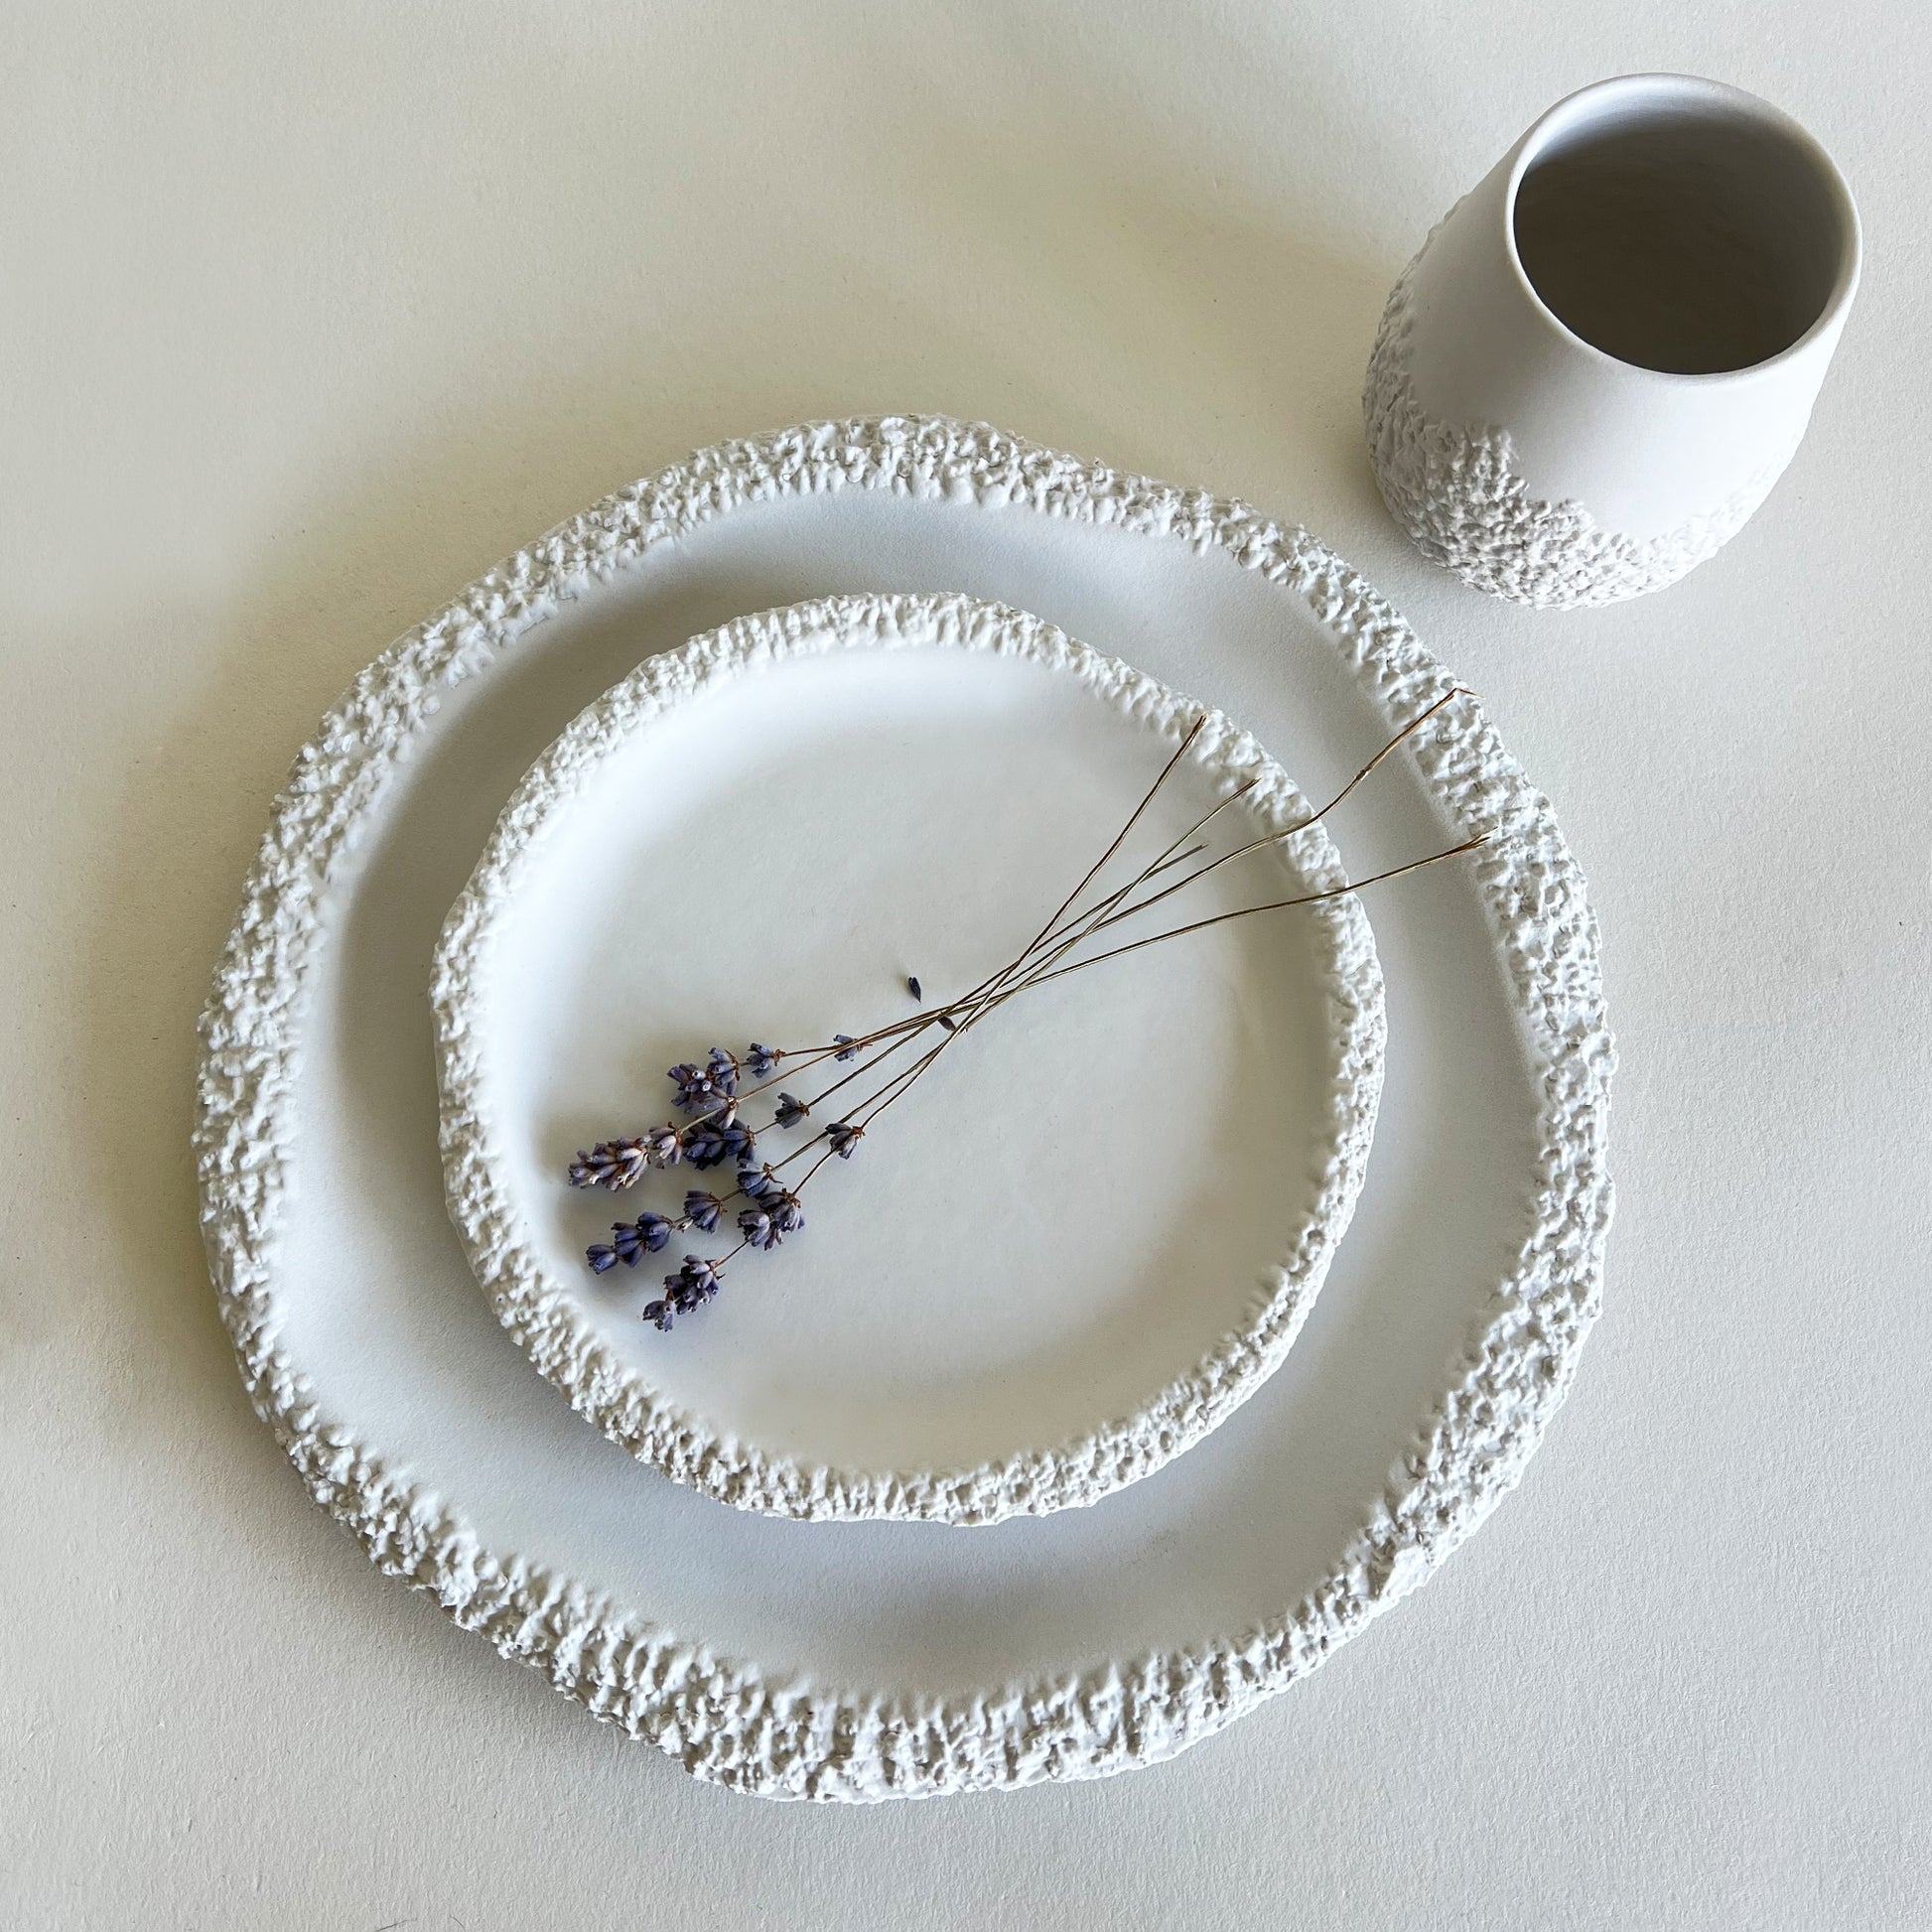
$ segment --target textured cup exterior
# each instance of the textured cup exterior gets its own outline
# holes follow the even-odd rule
[[[1710,89],[1712,99],[1775,116],[1777,111],[1718,84],[1640,75],[1588,89],[1545,115],[1432,233],[1390,294],[1370,357],[1363,401],[1371,468],[1388,508],[1420,551],[1477,589],[1537,608],[1609,605],[1669,585],[1715,553],[1753,514],[1797,450],[1856,286],[1856,215],[1852,215],[1851,265],[1825,314],[1793,346],[1755,366],[1707,375],[1682,375],[1622,362],[1576,336],[1541,303],[1517,259],[1510,233],[1515,187],[1543,129],[1592,95],[1647,86]]]

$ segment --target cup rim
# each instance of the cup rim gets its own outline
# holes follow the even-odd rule
[[[1845,177],[1825,147],[1797,120],[1767,100],[1728,83],[1705,77],[1664,71],[1646,71],[1600,79],[1558,100],[1531,125],[1517,145],[1502,197],[1503,245],[1509,265],[1530,305],[1570,345],[1609,367],[1675,385],[1727,382],[1773,370],[1797,358],[1825,335],[1840,326],[1856,292],[1862,271],[1863,235],[1857,206]],[[1515,215],[1519,190],[1527,174],[1559,136],[1620,94],[1720,106],[1778,133],[1806,157],[1825,186],[1840,220],[1843,239],[1837,275],[1819,314],[1797,339],[1769,357],[1734,368],[1693,372],[1660,370],[1611,354],[1573,330],[1542,298],[1521,261],[1516,242]]]

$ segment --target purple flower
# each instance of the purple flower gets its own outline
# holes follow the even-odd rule
[[[783,1049],[769,1048],[753,1041],[748,1048],[745,1063],[754,1077],[761,1081],[768,1078],[784,1055]]]
[[[754,1206],[741,1210],[737,1218],[739,1228],[744,1238],[752,1247],[767,1251],[778,1244],[782,1237],[772,1217],[760,1208]]]
[[[686,1113],[696,1113],[707,1105],[710,1097],[707,1076],[704,1068],[689,1062],[681,1062],[668,1069],[667,1073],[674,1086],[674,1104]]]
[[[737,1177],[740,1190],[752,1201],[760,1201],[769,1196],[785,1192],[782,1185],[768,1165],[759,1170],[746,1170],[739,1172]]]
[[[848,1049],[834,1055],[836,1060],[842,1062],[848,1061],[855,1057],[857,1048],[852,1043],[852,1036],[842,1034],[835,1034],[834,1042]]]
[[[654,1251],[664,1246],[670,1234],[670,1224],[661,1216],[650,1214],[631,1224],[615,1224],[613,1231],[617,1257],[628,1266],[634,1266],[645,1252]]]
[[[644,1141],[632,1139],[601,1143],[587,1152],[581,1150],[568,1171],[569,1183],[575,1187],[603,1187],[614,1191],[631,1186],[644,1170],[648,1156]]]
[[[701,1121],[682,1130],[682,1146],[684,1157],[692,1167],[701,1171],[717,1167],[724,1162],[729,1151],[721,1128],[710,1121]]]
[[[722,1282],[722,1269],[714,1261],[687,1254],[678,1270],[664,1278],[667,1301],[677,1312],[689,1312],[715,1297]]]
[[[804,1218],[795,1195],[772,1183],[754,1204],[740,1211],[737,1222],[744,1239],[753,1247],[767,1251],[781,1243],[783,1237],[803,1229]]]
[[[704,1065],[683,1061],[667,1070],[675,1090],[675,1105],[690,1114],[713,1110],[736,1095],[739,1065],[735,1057],[714,1045]]]
[[[698,1230],[708,1233],[715,1232],[725,1203],[710,1191],[694,1190],[687,1191],[684,1200],[684,1217]]]
[[[682,1144],[678,1130],[673,1126],[667,1125],[649,1130],[641,1140],[645,1157],[651,1167],[666,1170],[677,1165],[682,1156]]]
[[[733,1121],[719,1127],[720,1138],[725,1148],[725,1158],[735,1165],[744,1166],[754,1158],[757,1142],[756,1132],[744,1121]]]
[[[807,1117],[811,1111],[809,1103],[801,1102],[789,1093],[781,1091],[777,1101],[774,1119],[775,1125],[782,1129],[792,1128]]]
[[[661,1331],[668,1332],[673,1328],[673,1305],[667,1300],[654,1300],[645,1304],[640,1315],[644,1321],[652,1323]]]
[[[865,1131],[864,1127],[842,1121],[833,1123],[828,1129],[826,1137],[831,1151],[843,1159],[850,1159]]]
[[[907,992],[917,1002],[923,998],[920,983],[916,976],[908,976],[906,982]]]
[[[627,1266],[635,1266],[645,1252],[657,1252],[665,1246],[672,1231],[672,1223],[662,1215],[646,1212],[633,1223],[613,1224],[613,1241],[608,1244],[596,1244],[587,1249],[586,1256],[593,1271],[599,1274],[607,1272],[620,1260]]]

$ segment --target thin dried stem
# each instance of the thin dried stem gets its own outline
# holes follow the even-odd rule
[[[1028,980],[1011,991],[1018,992],[1152,945],[1232,920],[1274,910],[1295,908],[1326,901],[1473,851],[1491,842],[1496,834],[1488,830],[1465,842],[1356,882],[1311,894],[1224,912],[1134,941]]]
[[[1088,926],[1090,931],[1100,930],[1152,907],[1232,861],[1264,848],[1279,845],[1314,825],[1336,809],[1395,750],[1456,696],[1468,694],[1456,686],[1403,728],[1326,804],[1294,825],[1254,839],[1192,871],[1156,894],[1116,912],[1113,916]]]
[[[1121,846],[1204,728],[1207,716],[1203,714],[1194,721],[1166,765],[1111,843],[1068,897],[1053,913],[1035,940],[1022,954],[1022,959],[1047,935],[1072,906]]]

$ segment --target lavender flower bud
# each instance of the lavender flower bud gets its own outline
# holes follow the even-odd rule
[[[833,1123],[827,1130],[827,1139],[830,1150],[842,1159],[850,1159],[865,1131],[864,1127],[842,1121]]]
[[[737,1220],[742,1235],[752,1247],[767,1251],[778,1244],[782,1237],[772,1216],[759,1207],[748,1207],[739,1213]]]
[[[768,1165],[759,1170],[747,1170],[739,1172],[737,1176],[739,1188],[750,1199],[756,1202],[784,1191],[781,1184]]]
[[[735,1056],[714,1045],[704,1066],[682,1061],[667,1070],[674,1087],[676,1105],[689,1114],[713,1111],[736,1095],[739,1065]]]
[[[684,1217],[698,1230],[708,1233],[715,1232],[725,1204],[719,1197],[709,1191],[689,1190],[684,1197]]]
[[[617,1249],[613,1245],[599,1243],[589,1246],[586,1251],[587,1262],[595,1274],[602,1275],[614,1267],[618,1259]]]
[[[768,1078],[784,1055],[783,1049],[769,1048],[753,1041],[748,1048],[745,1063],[756,1079],[762,1080]]]
[[[843,1062],[853,1059],[856,1053],[856,1046],[852,1045],[852,1036],[842,1034],[834,1034],[834,1043],[846,1046],[847,1050],[834,1054],[835,1060]]]
[[[599,1144],[587,1152],[581,1150],[568,1171],[569,1183],[575,1187],[602,1187],[615,1191],[630,1186],[642,1173],[648,1157],[645,1142],[638,1140],[615,1140]]]
[[[660,1331],[669,1332],[673,1325],[673,1308],[670,1302],[663,1300],[654,1300],[645,1304],[640,1315],[644,1321],[653,1323]]]
[[[702,1171],[717,1167],[725,1161],[728,1152],[722,1129],[707,1120],[683,1129],[682,1146],[684,1157],[694,1168]]]
[[[643,1138],[641,1143],[645,1157],[651,1167],[662,1170],[674,1167],[682,1157],[682,1143],[677,1128],[667,1125],[649,1130]]]
[[[787,1092],[780,1092],[775,1111],[775,1125],[782,1129],[792,1128],[810,1115],[809,1103],[801,1102]]]
[[[715,1262],[688,1254],[678,1270],[664,1278],[668,1303],[678,1312],[689,1312],[716,1296],[722,1281],[722,1271]]]
[[[806,1223],[801,1207],[795,1195],[787,1191],[780,1194],[773,1203],[768,1201],[767,1207],[780,1234],[791,1234],[802,1230]]]
[[[735,1120],[720,1127],[720,1137],[724,1145],[726,1159],[738,1166],[748,1165],[754,1157],[757,1143],[756,1133],[748,1123]]]

